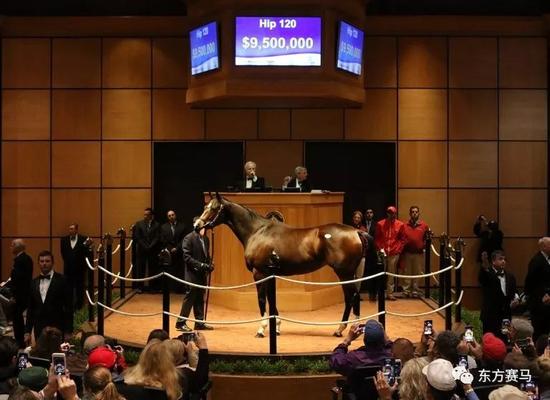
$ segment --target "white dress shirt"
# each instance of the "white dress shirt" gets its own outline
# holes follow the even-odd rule
[[[253,185],[257,180],[258,179],[257,176],[251,177],[253,178],[246,177],[246,188],[249,189],[253,187]]]
[[[500,281],[501,289],[504,295],[506,296],[506,281],[504,273],[504,270],[502,274],[501,274],[495,269],[493,267],[493,269],[499,280]]]
[[[50,276],[50,279],[40,279],[39,285],[39,289],[42,301],[44,304],[47,294],[48,290],[50,286],[54,271],[53,272],[53,268],[48,275]]]
[[[73,237],[75,238],[70,238],[70,244],[72,249],[74,249],[77,243],[78,239],[78,234],[77,234]]]

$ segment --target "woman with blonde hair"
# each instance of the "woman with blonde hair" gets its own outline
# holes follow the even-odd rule
[[[182,391],[177,370],[174,363],[174,359],[167,347],[163,345],[161,341],[153,339],[143,350],[136,365],[128,369],[123,373],[124,383],[130,385],[145,386],[159,388],[165,390],[169,400],[178,400],[182,395]]]
[[[403,365],[400,375],[400,382],[398,388],[400,400],[421,400],[426,398],[427,382],[425,377],[422,372],[424,366],[428,365],[428,362],[426,358],[412,358]]]
[[[126,400],[118,392],[112,379],[112,376],[110,372],[107,368],[98,365],[90,368],[83,374],[84,399],[97,400]]]

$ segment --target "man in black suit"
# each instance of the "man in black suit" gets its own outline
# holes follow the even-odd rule
[[[88,253],[88,249],[85,243],[87,237],[78,233],[78,224],[74,223],[69,226],[69,235],[61,237],[60,248],[64,264],[64,275],[72,291],[75,309],[81,309],[84,305],[86,270],[86,257]]]
[[[167,213],[168,222],[167,222],[161,226],[160,237],[162,249],[165,249],[169,251],[171,256],[170,261],[169,272],[174,275],[180,278],[183,278],[182,258],[182,251],[180,247],[184,234],[185,225],[177,220],[176,212],[170,209]],[[174,281],[170,281],[174,283],[172,289],[177,292],[183,292],[180,284]]]
[[[11,298],[15,303],[13,309],[13,322],[14,336],[20,347],[24,347],[24,333],[25,327],[23,315],[28,306],[29,295],[29,289],[31,285],[33,269],[33,262],[31,257],[25,251],[26,247],[23,239],[14,239],[11,244],[11,249],[14,259],[9,281],[4,285],[11,291]]]
[[[483,333],[492,332],[495,336],[503,338],[501,330],[502,326],[502,320],[507,319],[511,320],[511,309],[520,302],[517,296],[515,276],[505,270],[506,260],[503,250],[496,250],[491,255],[491,266],[481,266],[478,279],[481,286],[483,298],[480,316],[483,326]]]
[[[550,330],[550,237],[542,237],[538,242],[540,251],[533,256],[529,263],[528,270],[525,281],[524,289],[525,293],[528,297],[528,307],[531,313],[531,319],[534,329],[533,340],[536,341],[539,336],[543,334],[547,334]]]
[[[209,255],[209,239],[205,235],[205,230],[204,228],[197,232],[193,231],[185,236],[182,243],[183,257],[185,265],[185,277],[187,281],[205,286],[207,282],[207,275],[212,272],[214,268]],[[191,287],[188,293],[185,295],[180,313],[181,317],[188,317],[192,308],[196,320],[204,320],[204,298],[205,290],[200,288]],[[184,332],[191,331],[184,320],[180,319],[176,324],[176,329]],[[214,328],[204,323],[195,323],[195,330],[205,329],[210,330]],[[193,223],[199,218],[195,217]]]
[[[244,168],[245,176],[243,180],[239,186],[242,191],[265,191],[265,179],[262,177],[256,175],[256,163],[252,161],[245,162]]]
[[[307,168],[301,166],[297,166],[294,171],[294,177],[288,183],[286,187],[288,188],[292,188],[296,187],[300,189],[300,192],[311,192],[312,188],[310,183],[308,179],[308,173]]]
[[[136,244],[137,255],[137,278],[142,278],[153,275],[158,274],[158,256],[160,249],[160,226],[158,222],[154,220],[153,210],[147,207],[144,211],[144,219],[136,222],[133,233]],[[151,282],[149,287],[153,290],[160,290],[160,280],[157,279],[149,282]],[[141,282],[136,285],[143,289],[143,283]]]
[[[64,276],[54,271],[54,259],[52,254],[49,250],[44,250],[38,254],[38,260],[41,272],[37,278],[33,279],[30,287],[29,300],[25,333],[24,339],[26,344],[30,344],[31,340],[31,333],[34,327],[35,338],[38,339],[43,329],[48,326],[56,327],[63,332],[67,342],[70,338],[73,330],[73,318],[72,295],[71,290]]]

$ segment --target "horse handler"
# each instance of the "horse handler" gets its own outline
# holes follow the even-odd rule
[[[182,242],[183,258],[185,266],[185,281],[202,285],[207,285],[207,277],[214,269],[209,253],[209,240],[205,233],[205,229],[203,228],[197,232],[193,231],[185,236]],[[191,286],[189,292],[185,295],[180,313],[181,317],[188,318],[192,308],[195,320],[204,320],[204,312],[205,304],[204,299],[205,293],[205,289],[195,287]],[[187,332],[192,330],[186,323],[186,319],[179,319],[176,323],[175,328],[180,331]],[[213,330],[214,328],[204,323],[195,323],[194,330]],[[199,217],[194,217],[194,224]]]

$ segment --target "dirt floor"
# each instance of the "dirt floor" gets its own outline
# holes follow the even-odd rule
[[[277,339],[278,353],[310,353],[331,351],[343,339],[331,336],[337,325],[323,326],[315,326],[292,323],[282,321],[281,334]],[[216,329],[212,331],[205,331],[210,351],[226,353],[269,353],[268,329],[265,338],[254,338],[259,322],[236,325],[222,325],[212,324]],[[120,342],[141,346],[145,343],[149,332],[153,329],[162,327],[162,316],[135,317],[112,313],[105,321],[105,335],[118,338]],[[444,320],[439,314],[435,313],[427,316],[411,317],[386,316],[386,328],[390,338],[406,337],[415,342],[419,341],[425,319],[432,319],[436,330],[444,330]],[[314,311],[300,312],[280,312],[281,316],[304,321],[314,322],[337,321],[342,313],[344,304],[340,303]],[[162,308],[162,295],[146,294],[137,294],[121,307],[120,311],[132,313],[149,313],[160,312]],[[207,321],[235,321],[259,318],[259,313],[236,311],[217,305],[209,305]],[[401,299],[394,302],[386,302],[387,311],[410,314],[431,311],[430,307],[419,299]],[[361,302],[362,316],[368,316],[377,313],[377,303],[366,301]],[[183,295],[171,295],[171,313],[179,314]],[[175,337],[179,334],[174,328],[175,318],[170,318],[170,336]],[[355,342],[360,346],[362,341],[359,339]]]

